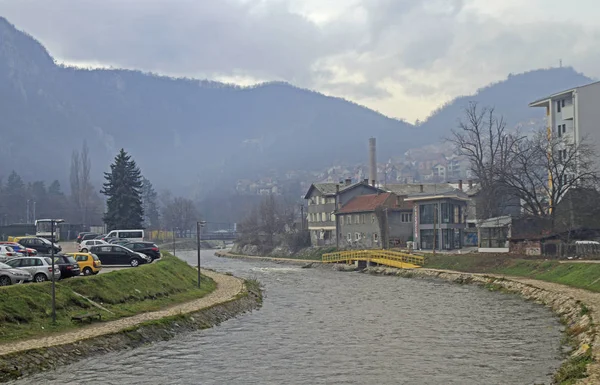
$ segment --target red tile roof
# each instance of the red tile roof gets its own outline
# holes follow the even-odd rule
[[[374,211],[378,207],[382,205],[392,194],[390,193],[382,193],[380,194],[373,194],[357,196],[352,199],[341,208],[337,213],[348,213],[357,212]]]

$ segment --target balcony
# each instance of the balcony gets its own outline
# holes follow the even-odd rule
[[[574,107],[571,103],[571,105],[566,105],[563,107],[561,112],[563,121],[564,120],[573,120],[574,116]]]

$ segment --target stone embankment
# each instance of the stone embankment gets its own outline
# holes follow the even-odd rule
[[[0,381],[4,382],[61,366],[71,364],[81,359],[96,356],[102,354],[136,347],[153,342],[167,340],[182,332],[209,328],[244,312],[260,307],[262,300],[261,292],[255,283],[249,283],[235,277],[203,269],[202,273],[213,279],[217,285],[217,289],[205,297],[158,311],[150,312],[109,322],[93,324],[84,328],[52,336],[0,345]]]

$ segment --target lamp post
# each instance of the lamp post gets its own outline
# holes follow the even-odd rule
[[[56,266],[55,266],[54,239],[54,229],[56,224],[64,222],[62,219],[58,220],[52,219],[51,222],[51,250],[52,272],[52,278],[51,276],[52,284],[51,282],[52,288],[52,322],[56,324],[56,307],[55,286],[55,270]]]
[[[201,269],[200,271],[201,263],[201,228],[205,226],[206,225],[206,221],[198,221],[197,224],[197,264],[198,269],[197,284],[198,288],[200,288],[201,282]]]

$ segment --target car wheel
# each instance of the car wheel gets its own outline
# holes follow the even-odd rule
[[[83,270],[83,275],[88,276],[93,274],[93,270],[91,268],[87,267],[86,266]]]
[[[88,251],[88,249],[86,248],[84,248],[82,249],[81,250],[82,253],[87,253]]]
[[[45,274],[39,273],[34,276],[34,281],[37,282],[43,282],[48,280],[47,276]]]
[[[11,279],[7,276],[4,276],[0,277],[0,286],[7,286],[12,284],[12,283]]]
[[[140,262],[140,260],[136,258],[135,258],[130,261],[130,265],[133,267],[135,267],[139,266]]]

